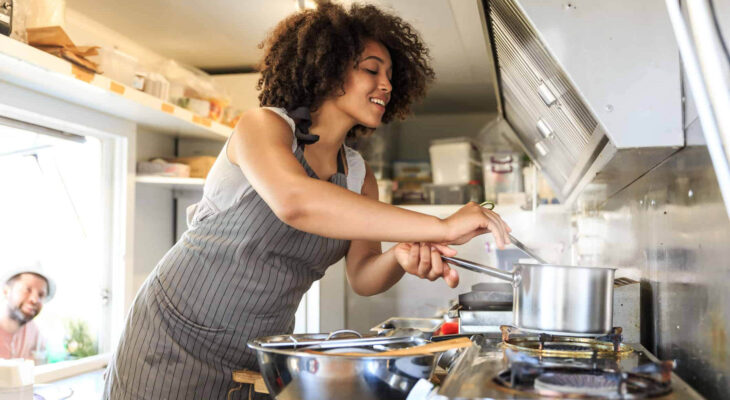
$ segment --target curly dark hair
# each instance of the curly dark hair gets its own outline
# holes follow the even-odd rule
[[[259,94],[260,106],[282,107],[288,110],[300,106],[309,106],[312,111],[316,110],[325,98],[334,94],[344,95],[344,82],[346,70],[351,61],[357,66],[366,40],[371,39],[381,42],[389,51],[393,65],[391,99],[381,120],[386,124],[396,117],[402,120],[410,113],[410,105],[425,96],[427,85],[434,80],[435,74],[430,65],[428,50],[416,30],[401,18],[383,11],[372,5],[353,4],[349,11],[340,5],[325,2],[313,10],[307,10],[291,15],[277,25],[270,35],[259,45],[266,50],[260,66],[261,76],[256,89],[263,91]],[[370,128],[357,124],[347,136],[371,132]]]

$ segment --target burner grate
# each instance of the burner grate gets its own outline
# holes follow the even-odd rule
[[[525,334],[515,328],[507,326],[501,326],[502,333],[503,347],[539,356],[554,357],[593,358],[623,357],[633,353],[633,348],[621,343],[620,328],[614,328],[615,334],[597,338],[574,337],[545,334]]]

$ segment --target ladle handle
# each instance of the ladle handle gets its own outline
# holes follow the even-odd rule
[[[462,337],[438,342],[434,342],[419,346],[398,349],[394,349],[376,353],[361,353],[357,352],[339,353],[332,353],[330,354],[313,351],[308,351],[317,354],[324,354],[338,356],[360,356],[364,357],[379,356],[400,356],[423,355],[439,352],[442,352],[456,348],[464,348],[472,345],[471,340],[467,337]]]
[[[454,257],[441,256],[442,260],[450,264],[466,269],[476,272],[485,274],[504,280],[511,282],[514,282],[515,278],[513,273],[500,270],[499,269],[483,265],[462,259]]]
[[[535,254],[534,251],[529,248],[511,234],[509,234],[509,238],[512,243],[521,250],[541,264],[549,264],[543,259]]]

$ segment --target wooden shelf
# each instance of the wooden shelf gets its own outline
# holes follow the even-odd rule
[[[202,178],[187,178],[167,177],[153,176],[137,175],[135,181],[139,184],[154,185],[158,187],[171,189],[184,190],[203,190],[205,180]]]
[[[66,61],[18,41],[0,35],[0,80],[108,114],[130,120],[157,132],[180,137],[202,138],[223,141],[228,137],[232,129],[215,121],[195,115],[187,110],[165,102],[160,99],[97,74],[90,73]]]

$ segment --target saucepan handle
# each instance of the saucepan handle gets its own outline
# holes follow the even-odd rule
[[[450,264],[472,271],[489,275],[516,284],[515,274],[473,262],[454,257],[441,256],[442,260]]]

